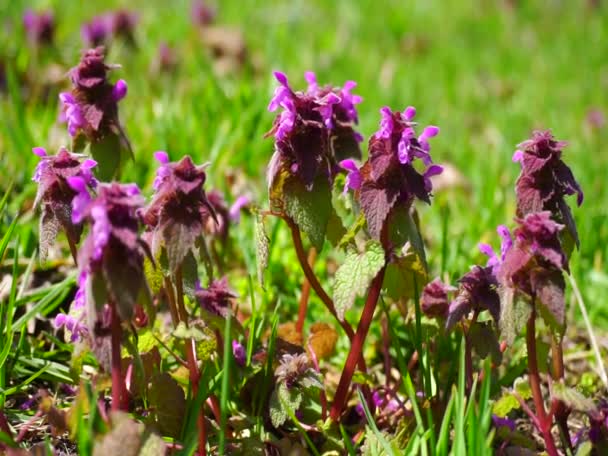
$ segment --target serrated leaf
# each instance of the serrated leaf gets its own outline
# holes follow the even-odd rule
[[[320,252],[322,249],[325,238],[327,226],[332,211],[331,200],[331,194],[327,178],[321,176],[315,180],[312,190],[307,190],[298,177],[290,177],[285,183],[283,189],[284,212],[294,221],[300,230],[306,234],[310,242]]]
[[[425,266],[419,256],[410,250],[403,256],[393,257],[391,261],[387,266],[383,284],[383,288],[390,297],[396,301],[402,299],[411,299],[420,296],[421,290],[424,284],[428,283],[428,278]]]
[[[504,418],[512,411],[520,408],[520,404],[516,397],[512,393],[508,392],[495,401],[492,408],[492,413],[499,417]]]
[[[148,398],[151,411],[152,409],[151,419],[154,424],[162,435],[166,435],[174,438],[178,438],[181,432],[182,424],[186,410],[186,401],[183,389],[178,384],[168,373],[162,373],[156,375],[150,380],[148,392]]]
[[[373,183],[362,185],[360,193],[360,204],[365,216],[369,233],[375,239],[379,239],[383,227],[388,216],[397,200],[398,193],[389,188],[382,188],[378,187]]]
[[[477,354],[481,359],[485,359],[490,354],[494,363],[499,364],[502,359],[502,354],[497,336],[491,323],[487,321],[485,322],[475,322],[469,329],[467,336]]]
[[[184,292],[190,299],[194,298],[196,290],[196,285],[199,279],[198,272],[198,267],[197,262],[191,250],[185,256],[182,262],[182,274],[183,288]]]
[[[284,424],[289,417],[289,414],[287,410],[290,410],[294,414],[300,406],[303,399],[302,393],[296,388],[289,388],[283,383],[276,386],[270,398],[269,407],[271,421],[273,426],[277,428]]]
[[[529,304],[520,299],[516,299],[513,288],[501,287],[498,290],[501,304],[500,307],[501,313],[499,323],[501,337],[507,344],[507,346],[511,346],[526,324],[530,315],[531,311]]]
[[[197,230],[180,223],[168,223],[162,230],[162,237],[165,241],[166,256],[168,261],[168,269],[173,274],[181,264],[187,254],[194,247],[197,236],[198,238]]]
[[[345,312],[352,307],[357,296],[363,296],[375,276],[385,264],[385,253],[382,247],[378,242],[371,241],[366,244],[366,250],[362,253],[351,252],[347,256],[344,262],[336,271],[334,285],[334,303],[339,320],[344,320]]]
[[[107,134],[104,138],[99,141],[92,142],[90,145],[90,152],[93,159],[97,161],[97,165],[95,168],[95,172],[100,181],[104,181],[108,182],[113,180],[117,177],[121,163],[121,142],[119,136],[114,134]]]
[[[53,213],[45,208],[42,212],[40,219],[39,232],[39,254],[40,262],[45,262],[46,260],[49,247],[54,243],[60,228],[59,222]]]
[[[192,339],[196,342],[200,342],[204,340],[208,337],[202,329],[195,325],[187,326],[183,321],[178,323],[172,334],[176,338],[185,340],[186,339]]]
[[[552,396],[557,399],[565,403],[568,407],[580,412],[591,414],[598,413],[598,409],[592,400],[586,397],[578,391],[572,388],[567,387],[561,382],[554,382],[552,389]]]
[[[264,287],[264,272],[268,266],[269,258],[269,238],[266,232],[264,224],[264,217],[256,211],[254,219],[254,231],[256,246],[257,272],[258,280],[261,286]]]
[[[350,245],[354,245],[356,234],[366,225],[365,215],[361,212],[355,222],[344,235],[338,244],[338,248],[345,248]]]

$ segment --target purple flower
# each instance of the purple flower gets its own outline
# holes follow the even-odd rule
[[[80,210],[80,216],[92,225],[88,236],[83,243],[79,252],[79,267],[85,290],[94,290],[94,293],[87,293],[85,298],[95,300],[86,306],[87,310],[96,309],[99,313],[107,303],[114,306],[122,320],[129,320],[133,314],[133,310],[142,293],[148,293],[143,267],[143,261],[147,248],[139,236],[139,211],[143,205],[144,200],[136,184],[98,184],[96,197]],[[93,328],[104,314],[87,314],[87,327]],[[83,182],[78,178],[73,178],[68,181],[72,189],[80,191]]]
[[[279,366],[275,370],[276,383],[284,383],[289,388],[297,387],[304,379],[308,378],[317,379],[317,374],[310,363],[308,356],[304,353],[293,355],[287,353],[282,355]]]
[[[243,345],[241,344],[236,340],[232,340],[232,350],[234,358],[237,364],[242,367],[245,366],[247,357],[246,352],[246,351]]]
[[[124,9],[120,9],[107,15],[107,18],[109,30],[115,38],[122,38],[128,43],[132,45],[135,43],[135,30],[138,20],[138,15],[130,11]]]
[[[518,145],[518,149],[512,159],[521,163],[521,172],[516,184],[517,208],[517,217],[523,217],[530,213],[549,210],[558,221],[565,224],[570,235],[578,245],[579,241],[575,223],[569,207],[565,202],[564,196],[576,194],[578,206],[582,204],[584,195],[571,170],[561,159],[563,149],[568,143],[555,140],[550,131],[534,131],[532,138]]]
[[[449,330],[464,317],[473,310],[488,310],[497,323],[500,317],[500,299],[497,292],[497,287],[498,283],[490,267],[484,268],[476,265],[471,268],[471,270],[459,279],[459,288],[455,298],[449,305],[448,314],[446,324],[446,329]]]
[[[114,85],[109,82],[107,72],[115,67],[105,64],[103,47],[86,51],[78,66],[71,69],[70,74],[73,87],[71,91],[61,93],[59,97],[62,105],[62,111],[61,120],[67,122],[69,134],[73,137],[83,134],[91,141],[97,142],[108,135],[115,135],[122,130],[118,118],[118,101],[125,97],[127,92],[127,85],[124,80],[120,80]]]
[[[268,110],[272,112],[281,109],[268,136],[275,135],[275,151],[269,167],[269,179],[270,185],[281,170],[297,176],[310,189],[319,174],[333,179],[336,162],[349,157],[361,157],[359,143],[363,137],[352,128],[358,121],[355,105],[361,102],[361,97],[351,93],[356,84],[352,81],[347,81],[343,88],[319,85],[313,72],[307,72],[305,76],[309,86],[306,92],[296,92],[290,87],[286,75],[275,71],[274,75],[279,83],[268,106]]]
[[[58,329],[63,327],[66,333],[66,338],[73,342],[78,340],[82,340],[87,337],[89,333],[89,329],[86,323],[86,305],[85,288],[87,276],[86,271],[82,271],[79,275],[78,282],[78,289],[71,305],[68,313],[59,313],[55,318],[53,322],[53,326]]]
[[[481,243],[478,246],[480,251],[488,257],[488,261],[486,266],[491,268],[495,277],[500,265],[505,258],[507,252],[511,249],[513,242],[509,229],[503,225],[497,226],[497,232],[501,238],[500,257],[496,254],[490,245]]]
[[[234,224],[239,223],[240,219],[240,215],[243,209],[250,205],[251,201],[251,197],[248,195],[240,195],[236,200],[230,207],[229,212],[229,218]]]
[[[512,420],[507,417],[500,417],[494,414],[492,416],[492,422],[494,426],[494,427],[498,429],[502,427],[507,427],[513,433],[516,429],[516,423]]]
[[[456,288],[445,284],[438,278],[436,278],[425,286],[422,292],[420,300],[422,312],[429,317],[440,317],[444,318],[448,315],[449,304],[448,293],[456,291]]]
[[[196,297],[202,309],[221,317],[225,318],[228,316],[230,309],[230,303],[237,298],[233,291],[229,288],[227,278],[223,277],[222,279],[213,281],[208,288],[204,289],[202,288],[196,291]]]
[[[503,287],[514,290],[520,297],[528,298],[532,303],[538,302],[544,304],[559,324],[563,324],[565,307],[564,296],[565,283],[562,274],[562,270],[568,271],[567,259],[560,242],[559,235],[564,226],[552,221],[550,211],[531,213],[522,219],[516,219],[519,226],[514,232],[514,241],[511,247],[506,250],[497,272],[498,279]]]
[[[82,228],[80,224],[81,220],[74,216],[72,206],[74,201],[81,199],[80,193],[88,193],[96,187],[97,181],[93,175],[92,168],[96,166],[96,162],[90,159],[86,159],[81,155],[71,153],[62,147],[56,155],[48,155],[43,147],[35,147],[32,152],[40,158],[32,179],[38,183],[38,190],[34,204],[41,207],[40,232],[40,257],[41,261],[45,260],[50,245],[55,239],[60,227],[64,229],[69,238],[74,242],[78,241]],[[80,191],[75,191],[68,184],[71,179],[79,179],[82,183]]]
[[[360,170],[362,178],[359,196],[359,202],[366,217],[369,233],[377,240],[388,216],[395,206],[410,207],[415,198],[429,203],[432,186],[431,177],[440,174],[444,169],[440,166],[432,164],[428,139],[438,133],[437,127],[429,127],[417,138],[415,130],[416,124],[411,121],[415,114],[415,108],[409,107],[403,112],[393,112],[386,106],[380,110],[381,117],[379,130],[371,137],[369,144],[369,158]],[[420,158],[427,167],[421,174],[413,165],[415,158]]]
[[[94,47],[106,44],[109,39],[111,31],[111,21],[108,15],[101,15],[93,18],[81,27],[81,35],[87,46]]]
[[[360,172],[355,162],[350,159],[346,159],[348,160],[343,160],[339,163],[340,167],[347,171],[347,175],[344,189],[343,193],[346,193],[350,189],[354,191],[359,190],[361,186],[362,182],[362,177]]]
[[[193,23],[198,26],[206,26],[212,24],[216,16],[216,11],[208,5],[205,1],[201,0],[195,0],[192,2],[191,13],[191,18]]]
[[[29,42],[37,46],[48,45],[53,43],[55,28],[54,17],[51,11],[36,13],[32,10],[28,10],[24,13],[23,22]]]
[[[163,152],[157,152],[154,157],[161,163],[154,183],[155,193],[154,197],[149,205],[142,214],[143,220],[148,229],[152,234],[152,250],[156,254],[163,246],[166,250],[170,268],[173,271],[180,265],[187,254],[194,248],[196,243],[202,236],[208,226],[217,222],[216,213],[203,188],[206,177],[204,170],[205,165],[196,166],[188,155],[178,162],[169,163],[167,154]]]

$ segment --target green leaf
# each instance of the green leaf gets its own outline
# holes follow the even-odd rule
[[[264,270],[268,267],[269,257],[269,238],[266,232],[264,224],[264,218],[257,210],[255,214],[254,230],[256,246],[257,272],[258,280],[261,286],[264,287]]]
[[[271,396],[269,405],[270,409],[270,416],[273,426],[277,428],[284,424],[289,416],[287,408],[294,414],[301,405],[303,398],[302,393],[296,388],[288,388],[285,383],[281,383],[275,387]]]
[[[393,258],[387,267],[383,284],[383,288],[386,292],[393,300],[406,299],[411,299],[419,296],[423,285],[428,281],[426,269],[422,260],[417,254],[410,250],[403,256],[398,256]]]
[[[153,376],[149,385],[148,396],[150,407],[152,411],[151,420],[162,435],[178,438],[181,432],[182,424],[186,411],[186,401],[183,389],[178,384],[167,372]]]
[[[328,222],[332,213],[331,194],[328,181],[326,177],[320,176],[314,183],[311,190],[307,190],[298,178],[294,177],[289,178],[284,184],[283,193],[284,209],[286,213],[307,236],[312,245],[319,251],[321,251],[324,243]]]
[[[552,393],[553,397],[565,403],[568,407],[580,412],[591,414],[598,413],[597,407],[592,400],[586,397],[578,391],[572,388],[566,387],[562,381],[553,383]]]
[[[366,221],[364,213],[360,213],[356,221],[355,222],[344,235],[338,244],[338,247],[345,248],[350,245],[355,245],[355,238],[358,232],[366,225]]]
[[[512,393],[508,392],[501,397],[494,403],[492,408],[492,412],[499,417],[504,418],[512,411],[520,408],[520,404],[516,397]]]
[[[530,315],[531,311],[530,305],[522,300],[517,298],[514,294],[514,289],[505,287],[500,287],[498,291],[501,303],[501,313],[499,323],[501,337],[507,344],[507,346],[511,346],[526,324]]]
[[[183,322],[179,322],[172,334],[175,337],[179,339],[192,339],[196,342],[200,342],[208,338],[208,336],[203,329],[195,325],[188,326]]]
[[[495,364],[499,364],[502,359],[502,354],[496,332],[492,326],[491,322],[487,321],[485,322],[477,322],[469,328],[469,331],[467,335],[475,351],[480,358],[484,359],[490,354]]]
[[[414,208],[409,211],[404,207],[395,207],[390,216],[389,235],[393,245],[398,247],[402,247],[409,241],[412,251],[419,256],[425,268],[427,268],[424,244],[419,227],[418,215]]]
[[[113,134],[108,134],[102,140],[90,143],[90,150],[91,156],[98,162],[95,170],[97,177],[102,181],[112,181],[117,177],[121,163],[121,145],[120,136]]]
[[[344,262],[338,269],[335,275],[334,290],[334,301],[338,317],[343,321],[345,312],[352,307],[357,296],[362,296],[367,290],[371,282],[376,275],[385,264],[385,253],[381,245],[375,241],[369,241],[366,246],[366,250],[362,253],[352,252],[348,254]]]

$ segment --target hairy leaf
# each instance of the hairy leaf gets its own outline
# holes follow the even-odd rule
[[[42,212],[40,219],[39,238],[39,254],[40,262],[45,262],[47,257],[49,246],[53,244],[59,231],[60,226],[59,222],[52,211],[44,209]]]
[[[374,183],[364,183],[361,189],[360,198],[360,203],[366,219],[369,233],[374,239],[379,239],[384,224],[390,212],[397,200],[398,192],[392,192],[390,189],[377,187]]]
[[[288,409],[294,414],[301,405],[303,398],[302,393],[296,388],[289,388],[283,383],[281,383],[276,386],[270,398],[269,406],[270,410],[270,416],[273,426],[277,428],[284,424],[289,417]]]
[[[264,217],[260,214],[256,212],[254,230],[256,246],[257,270],[258,281],[262,287],[264,284],[264,270],[268,267],[269,257],[269,239],[264,227]]]
[[[352,252],[348,254],[344,262],[336,272],[334,286],[334,301],[338,317],[343,321],[345,312],[352,307],[357,296],[362,296],[367,290],[371,282],[376,275],[385,264],[385,253],[382,247],[378,242],[370,241],[366,246],[366,250],[362,253]]]
[[[423,285],[427,283],[428,279],[426,270],[423,262],[417,254],[411,250],[405,252],[404,256],[398,256],[393,258],[387,267],[383,284],[383,288],[390,297],[394,300],[415,298],[416,296],[420,296]]]
[[[553,382],[552,395],[556,398],[563,402],[569,407],[577,411],[592,414],[597,413],[597,408],[593,401],[574,389],[566,386],[561,382]]]
[[[500,313],[499,325],[501,336],[504,339],[508,346],[512,345],[516,337],[520,334],[528,319],[531,311],[530,305],[520,299],[516,299],[513,288],[501,287],[499,293],[501,303],[500,307],[501,315]]]
[[[311,190],[307,190],[303,183],[298,178],[290,178],[285,182],[283,195],[286,214],[294,220],[300,230],[305,233],[313,246],[319,251],[322,249],[325,238],[328,222],[332,212],[330,187],[327,178],[320,176],[315,182]]]
[[[186,409],[186,400],[183,389],[179,385],[169,374],[165,372],[154,376],[151,380],[149,385],[148,396],[150,407],[152,411],[151,419],[154,424],[162,435],[178,438],[181,432],[182,424]]]

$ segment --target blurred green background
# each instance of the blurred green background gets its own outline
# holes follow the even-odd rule
[[[570,142],[564,156],[587,195],[583,206],[573,210],[581,236],[581,251],[573,257],[572,272],[584,294],[595,324],[608,327],[608,191],[606,185],[608,124],[608,7],[600,1],[378,1],[222,1],[211,5],[218,11],[214,27],[230,27],[226,41],[241,33],[248,52],[243,64],[222,67],[191,20],[191,4],[187,1],[74,2],[69,0],[32,2],[0,0],[0,63],[7,79],[0,95],[0,191],[14,184],[2,230],[17,212],[22,214],[21,227],[35,239],[36,219],[30,205],[36,188],[30,179],[37,160],[31,153],[32,146],[44,146],[52,150],[69,141],[65,126],[57,123],[57,92],[68,87],[66,71],[77,63],[84,45],[80,35],[81,24],[96,15],[122,6],[139,14],[135,49],[114,41],[106,61],[123,65],[112,76],[128,80],[129,94],[120,106],[120,114],[137,157],[126,169],[122,180],[134,181],[150,190],[154,165],[151,153],[162,148],[174,159],[189,152],[198,162],[210,161],[209,184],[231,193],[226,176],[247,177],[241,188],[255,195],[256,203],[266,205],[264,170],[272,151],[272,140],[262,138],[275,117],[265,109],[275,86],[272,69],[287,73],[293,87],[305,87],[303,71],[315,70],[320,83],[342,84],[347,79],[355,80],[364,101],[359,107],[361,132],[367,138],[377,129],[380,107],[387,105],[399,110],[414,104],[420,123],[440,125],[442,134],[432,142],[435,162],[449,162],[464,176],[465,184],[438,191],[433,206],[421,208],[423,229],[434,274],[446,269],[453,280],[482,258],[476,249],[479,241],[498,243],[494,230],[497,224],[513,225],[514,184],[519,168],[510,158],[518,143],[528,138],[535,128],[551,128],[557,138]],[[27,7],[53,10],[57,27],[54,49],[33,50],[25,37],[21,16]],[[161,41],[173,47],[179,65],[173,73],[159,74],[153,70]]]

